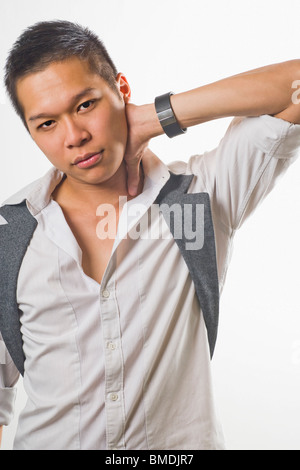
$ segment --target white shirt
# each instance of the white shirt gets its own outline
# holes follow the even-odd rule
[[[256,118],[235,118],[217,149],[191,158],[188,162],[176,162],[168,167],[156,159],[144,161],[145,183],[142,194],[128,203],[121,214],[119,232],[101,286],[83,272],[81,265],[82,253],[57,203],[51,199],[51,193],[64,175],[53,168],[45,176],[5,202],[15,204],[26,198],[28,207],[38,224],[22,264],[18,279],[17,298],[22,313],[21,324],[26,360],[25,364],[24,387],[28,396],[27,404],[20,417],[14,448],[19,450],[128,449],[224,449],[224,438],[215,412],[210,367],[210,358],[206,329],[193,284],[186,265],[162,215],[157,214],[151,221],[152,225],[161,224],[163,235],[159,238],[127,237],[130,208],[139,204],[142,212],[131,218],[129,230],[136,230],[142,214],[148,211],[169,177],[169,171],[195,175],[189,192],[209,192],[215,229],[219,283],[222,291],[230,257],[233,234],[272,188],[277,179],[295,159],[300,142],[300,126],[267,115]],[[0,339],[0,424],[8,424],[12,414],[15,384],[18,374]]]

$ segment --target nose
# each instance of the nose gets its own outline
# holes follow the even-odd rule
[[[65,146],[69,149],[76,147],[80,147],[84,145],[90,141],[91,137],[90,133],[81,125],[72,119],[68,119],[65,123]]]

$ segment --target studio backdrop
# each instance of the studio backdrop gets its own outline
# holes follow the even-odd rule
[[[2,72],[9,49],[21,32],[31,24],[43,20],[64,19],[77,22],[95,31],[105,43],[119,70],[126,75],[132,90],[132,102],[138,104],[151,103],[156,96],[168,91],[181,92],[248,70],[269,64],[299,58],[299,28],[300,4],[298,0],[226,0],[164,0],[158,1],[130,0],[53,0],[49,2],[34,0],[3,0],[0,6],[1,43],[0,54],[1,75],[0,104],[1,151],[0,160],[0,203],[27,184],[43,175],[51,165],[38,149],[9,104],[4,92]],[[229,450],[300,450],[300,271],[300,159],[291,168],[262,205],[235,236],[235,247],[222,297],[219,335],[213,363],[213,371],[217,406]],[[151,149],[166,163],[176,160],[187,160],[191,155],[200,154],[217,146],[232,119],[226,118],[189,129],[187,134],[171,140],[162,135],[150,144]],[[8,428],[4,429],[3,448],[11,450],[19,413],[27,400],[21,379],[18,384],[15,420]]]

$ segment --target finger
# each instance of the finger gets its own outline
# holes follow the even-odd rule
[[[127,184],[128,192],[130,196],[136,196],[138,192],[138,188],[140,180],[140,164],[138,163],[130,163],[129,165],[127,161]]]

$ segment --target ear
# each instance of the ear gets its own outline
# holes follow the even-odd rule
[[[124,100],[125,104],[129,103],[131,96],[131,90],[127,80],[125,76],[121,73],[119,73],[116,78],[118,88],[119,88],[120,93]]]

